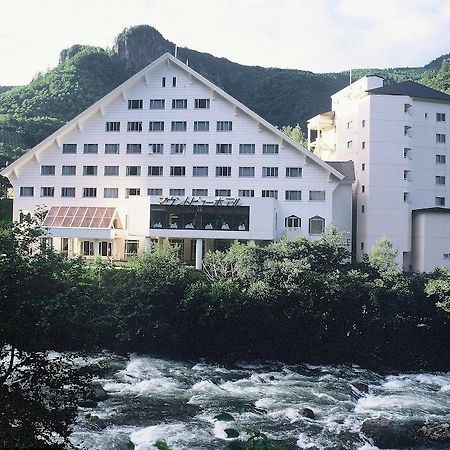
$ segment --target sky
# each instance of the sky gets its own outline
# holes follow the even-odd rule
[[[180,46],[210,53],[242,64],[308,70],[315,72],[330,72],[359,68],[420,66],[445,53],[450,53],[450,0],[0,0],[0,85],[26,84],[39,72],[43,72],[57,65],[60,51],[77,43],[111,48],[115,37],[126,27],[142,24],[151,25],[161,32],[164,37]]]

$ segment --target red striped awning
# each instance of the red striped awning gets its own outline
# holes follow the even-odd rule
[[[103,229],[116,228],[120,228],[114,221],[117,215],[115,207],[81,207],[53,206],[47,214],[43,222],[43,227],[54,228],[99,228]]]

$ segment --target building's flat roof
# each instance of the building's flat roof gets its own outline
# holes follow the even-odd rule
[[[348,161],[326,161],[326,163],[342,174],[344,175],[344,180],[347,181],[355,181],[356,177],[355,178],[354,162],[350,160]]]
[[[450,208],[438,207],[431,207],[427,208],[423,208],[415,209],[411,212],[416,213],[438,212],[441,213],[450,213]]]
[[[450,102],[450,95],[445,93],[428,87],[413,81],[405,81],[372,89],[365,91],[369,94],[380,95],[403,95],[412,97],[444,101]]]

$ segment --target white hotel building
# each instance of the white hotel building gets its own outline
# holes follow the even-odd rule
[[[368,75],[333,95],[331,111],[319,115],[309,120],[308,126],[309,144],[314,153],[324,159],[354,161],[356,180],[354,184],[354,250],[359,260],[384,235],[388,236],[395,247],[399,249],[398,261],[404,269],[417,272],[430,271],[439,266],[450,268],[450,160],[449,148],[450,128],[450,96],[414,82],[406,82],[384,86],[382,78]]]
[[[201,268],[203,252],[226,247],[233,240],[262,244],[287,236],[291,238],[299,236],[319,237],[325,226],[332,223],[342,230],[351,233],[351,214],[353,167],[351,162],[324,162],[170,54],[165,54],[75,118],[2,171],[12,183],[15,194],[13,217],[17,221],[21,213],[32,212],[40,205],[49,210],[43,223],[56,250],[93,257],[99,256],[123,260],[134,254],[148,250],[154,241],[180,244],[183,259]]]

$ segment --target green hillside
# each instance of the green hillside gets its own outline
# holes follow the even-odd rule
[[[175,44],[165,39],[155,28],[145,25],[128,28],[119,34],[111,50],[87,46],[76,45],[62,51],[59,66],[39,76],[26,86],[11,87],[0,87],[0,166],[18,157],[24,150],[32,147],[135,73],[166,52],[174,52]],[[229,60],[186,48],[178,48],[178,58],[213,82],[273,124],[279,126],[300,124],[304,129],[307,119],[330,108],[330,95],[348,84],[349,72],[318,74],[306,71],[240,65]],[[352,71],[353,80],[367,74],[378,74],[384,77],[387,83],[412,79],[450,93],[450,70],[449,55],[443,55],[422,68],[360,69]]]

